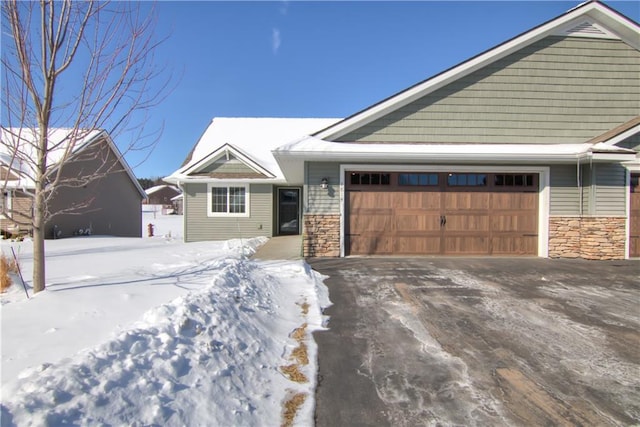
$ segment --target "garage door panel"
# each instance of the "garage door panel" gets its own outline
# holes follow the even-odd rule
[[[440,232],[440,215],[425,215],[418,212],[414,213],[402,211],[402,213],[398,213],[395,218],[396,218],[395,226],[398,233],[407,232]]]
[[[444,202],[445,212],[474,211],[488,211],[490,204],[490,196],[488,193],[480,192],[453,192],[444,194]]]
[[[532,255],[536,253],[537,247],[537,236],[524,236],[520,235],[514,236],[505,235],[503,236],[494,236],[491,241],[493,255]]]
[[[485,255],[489,253],[489,238],[480,236],[458,235],[449,235],[444,241],[444,254],[469,255]]]
[[[481,215],[477,214],[470,215],[454,214],[450,214],[445,215],[446,219],[446,223],[443,226],[447,234],[458,232],[468,232],[472,233],[476,232],[487,233],[489,230],[489,223],[490,225],[489,217],[486,213]]]
[[[537,233],[537,218],[533,217],[529,214],[515,213],[499,213],[491,216],[491,229],[493,233],[508,232],[519,232],[523,234],[528,234]]]
[[[393,217],[390,215],[385,215],[370,214],[366,215],[359,215],[357,220],[351,223],[350,232],[354,234],[370,232],[375,233],[380,233],[391,230],[393,226]]]
[[[354,254],[366,255],[377,254],[389,255],[394,253],[394,237],[389,235],[368,233],[370,234],[350,235],[350,251]]]
[[[391,202],[390,200],[390,206],[392,206],[397,210],[407,210],[430,211],[439,211],[441,207],[441,198],[439,194],[435,193],[404,192],[397,192]]]
[[[492,193],[492,210],[518,210],[537,211],[537,205],[538,197],[537,193],[525,193],[504,192],[500,193]]]
[[[441,250],[441,238],[438,236],[427,235],[415,236],[416,235],[408,236],[402,236],[400,235],[396,237],[395,254],[401,254],[418,255],[423,254],[427,255],[432,254],[439,254]]]

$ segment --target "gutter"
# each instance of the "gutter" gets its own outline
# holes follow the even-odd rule
[[[172,176],[162,179],[166,182],[177,185],[178,187],[182,189],[180,186],[185,184],[210,183],[232,183],[267,184],[271,184],[278,185],[287,184],[287,181],[283,178],[266,179],[262,178],[235,178],[237,179],[229,178],[211,178],[207,177],[199,178],[186,177],[182,176],[178,177]]]
[[[559,154],[507,153],[509,154],[493,153],[424,153],[408,152],[398,153],[384,152],[378,153],[344,152],[335,153],[331,152],[288,152],[276,154],[278,158],[295,160],[348,161],[379,161],[383,159],[387,161],[397,161],[414,163],[420,161],[432,161],[462,163],[472,163],[480,161],[528,163],[535,162],[545,163],[558,162],[574,162],[578,160],[587,159],[598,161],[621,161],[630,160],[630,156],[635,156],[631,153],[594,153],[590,152]]]

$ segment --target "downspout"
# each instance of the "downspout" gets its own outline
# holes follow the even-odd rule
[[[576,181],[577,187],[579,194],[579,217],[581,218],[583,215],[583,193],[581,176],[580,163],[580,159],[578,156],[577,160]]]

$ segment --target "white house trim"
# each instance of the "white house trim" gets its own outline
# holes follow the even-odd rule
[[[250,217],[250,184],[244,183],[209,183],[207,186],[207,217]],[[245,192],[244,196],[245,212],[239,213],[234,213],[226,212],[222,213],[212,212],[212,188],[227,188],[227,210],[230,210],[230,203],[229,188],[231,187],[240,187],[244,188]]]
[[[271,178],[275,178],[275,175],[261,165],[247,154],[246,154],[236,147],[230,144],[225,144],[205,157],[191,165],[189,165],[179,172],[179,175],[186,176],[208,166],[222,157],[231,154],[239,159],[247,166],[257,172]]]

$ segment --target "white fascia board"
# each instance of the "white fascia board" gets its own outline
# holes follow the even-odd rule
[[[618,36],[623,41],[637,50],[640,50],[640,27],[638,24],[624,16],[615,12],[606,6],[593,2],[587,10],[587,14],[610,32]]]
[[[635,153],[588,153],[588,156],[583,156],[580,158],[589,158],[594,161],[605,162],[623,162],[631,160],[635,158]]]
[[[292,152],[287,154],[287,158],[311,161],[368,162],[366,161],[415,163],[419,162],[462,162],[466,163],[487,162],[491,163],[500,162],[520,163],[539,162],[543,163],[573,161],[587,156],[587,152],[578,152],[557,154],[555,153],[473,153],[462,154],[457,152],[445,153],[408,152],[400,153],[382,152],[378,153],[356,152],[339,152],[335,153],[319,152]]]
[[[640,133],[640,124],[637,125],[601,143],[603,143],[609,145],[615,145],[638,133]]]
[[[202,168],[207,166],[227,153],[230,153],[241,160],[246,165],[255,171],[270,177],[276,177],[273,173],[263,167],[256,161],[233,145],[226,143],[205,157],[191,165],[188,165],[183,169],[178,172],[182,175],[188,175]]]
[[[526,46],[553,34],[561,27],[576,25],[584,20],[585,15],[591,16],[610,31],[620,35],[623,40],[638,49],[640,44],[638,28],[632,21],[628,21],[608,8],[596,2],[590,2],[576,8],[557,18],[535,28],[465,62],[393,96],[338,123],[315,134],[317,138],[330,140],[338,138],[420,98],[450,83],[474,72],[521,49]],[[610,25],[603,25],[606,21]]]
[[[622,163],[623,166],[631,172],[636,173],[640,173],[640,158],[635,158],[637,159],[631,160],[632,161]]]
[[[206,177],[198,177],[196,178],[180,174],[182,175],[172,175],[163,179],[165,181],[179,186],[187,184],[204,183],[208,184],[213,183],[242,183],[265,184],[281,185],[287,183],[286,179],[276,178],[229,178],[221,179]]]

